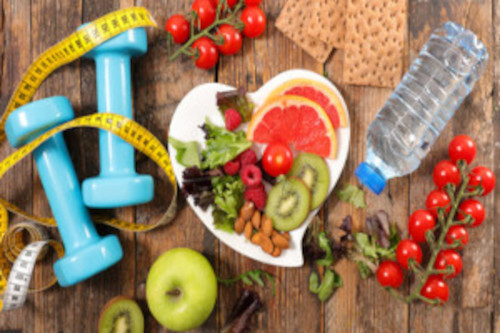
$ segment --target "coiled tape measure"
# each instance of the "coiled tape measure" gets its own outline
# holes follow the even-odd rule
[[[58,257],[65,255],[62,245],[55,241],[49,240],[45,232],[34,223],[19,223],[13,226],[8,227],[8,212],[14,213],[41,225],[52,227],[57,226],[54,218],[39,217],[28,213],[4,199],[0,198],[0,295],[3,294],[3,298],[0,302],[0,311],[10,310],[22,306],[29,291],[40,291],[48,288],[57,282],[55,278],[47,285],[37,290],[29,290],[29,284],[37,258],[46,251],[48,245],[54,249]],[[141,7],[134,7],[116,11],[99,18],[72,34],[44,52],[30,66],[17,87],[4,113],[0,119],[0,143],[4,142],[6,138],[4,129],[7,118],[12,111],[30,101],[41,84],[53,71],[79,58],[92,49],[107,40],[127,30],[139,27],[157,27],[156,23],[148,11]],[[118,136],[154,161],[166,175],[172,186],[174,193],[171,203],[162,217],[155,224],[143,225],[102,216],[93,216],[93,221],[105,224],[121,230],[138,232],[152,230],[173,220],[176,212],[177,186],[167,149],[152,133],[131,119],[112,113],[99,113],[78,118],[63,124],[47,132],[0,161],[0,178],[17,163],[30,154],[45,141],[55,134],[70,129],[80,127],[91,127],[108,131]],[[22,240],[26,231],[29,237],[28,245]]]

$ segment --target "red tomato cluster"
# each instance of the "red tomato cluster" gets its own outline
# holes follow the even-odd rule
[[[190,39],[191,35],[191,25],[189,20],[184,16],[179,14],[173,15],[168,19],[165,25],[165,29],[171,36],[174,43],[179,44],[192,43],[191,46],[194,52],[195,65],[202,69],[212,69],[217,63],[219,58],[219,54],[228,55],[233,55],[239,52],[242,46],[243,35],[250,38],[255,38],[260,36],[264,33],[266,26],[266,16],[263,10],[259,6],[262,0],[195,0],[194,1],[191,8],[196,18],[194,24],[197,31],[202,31],[208,28],[207,35],[211,34],[210,37],[206,36],[202,36],[193,41],[194,37]],[[242,30],[237,29],[232,23],[225,23],[215,26],[219,1],[223,1],[222,12],[224,12],[226,4],[231,10],[241,1],[245,6],[241,12],[239,18],[242,23]]]
[[[433,173],[433,179],[437,188],[429,193],[426,200],[426,210],[417,210],[411,214],[408,224],[408,230],[411,238],[402,240],[396,248],[396,261],[386,261],[381,263],[377,272],[377,278],[380,284],[385,287],[398,288],[402,285],[404,278],[404,269],[411,269],[410,265],[421,265],[423,255],[420,244],[426,243],[428,238],[433,236],[437,239],[437,224],[439,209],[443,209],[445,216],[451,210],[451,200],[446,190],[451,186],[458,188],[462,181],[458,166],[459,160],[469,164],[473,161],[476,154],[476,144],[469,136],[459,135],[450,142],[449,149],[450,160],[441,161],[435,167]],[[485,209],[481,202],[475,199],[468,198],[460,202],[456,216],[456,221],[463,221],[467,217],[471,220],[465,225],[456,224],[451,226],[444,237],[444,242],[454,249],[448,248],[438,251],[434,264],[434,270],[445,270],[453,268],[453,272],[448,274],[434,274],[429,277],[420,291],[421,296],[444,303],[448,300],[449,290],[446,280],[457,276],[462,270],[463,265],[461,256],[456,250],[462,250],[469,241],[469,235],[467,229],[481,225],[485,218]],[[472,169],[469,175],[469,183],[467,191],[478,191],[478,195],[485,196],[494,189],[496,180],[492,171],[485,166],[479,166]]]

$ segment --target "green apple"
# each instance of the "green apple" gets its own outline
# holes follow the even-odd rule
[[[148,306],[152,314],[158,322],[169,330],[182,331],[193,329],[203,324],[210,315],[214,308],[217,296],[217,279],[211,264],[203,255],[189,248],[175,248],[164,253],[154,262],[149,272],[146,284],[146,295]]]

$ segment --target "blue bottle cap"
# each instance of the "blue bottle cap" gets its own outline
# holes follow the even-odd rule
[[[363,185],[370,189],[373,192],[378,195],[382,192],[386,185],[386,181],[384,177],[374,168],[365,162],[362,162],[358,167],[355,172],[355,174]]]

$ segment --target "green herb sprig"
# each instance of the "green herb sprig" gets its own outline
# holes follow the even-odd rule
[[[226,279],[218,277],[218,282],[223,284],[229,286],[233,285],[240,281],[246,285],[251,286],[255,284],[259,285],[261,288],[266,286],[264,279],[272,285],[273,296],[275,293],[276,288],[275,277],[266,271],[258,269],[253,269],[239,275],[235,277]]]

